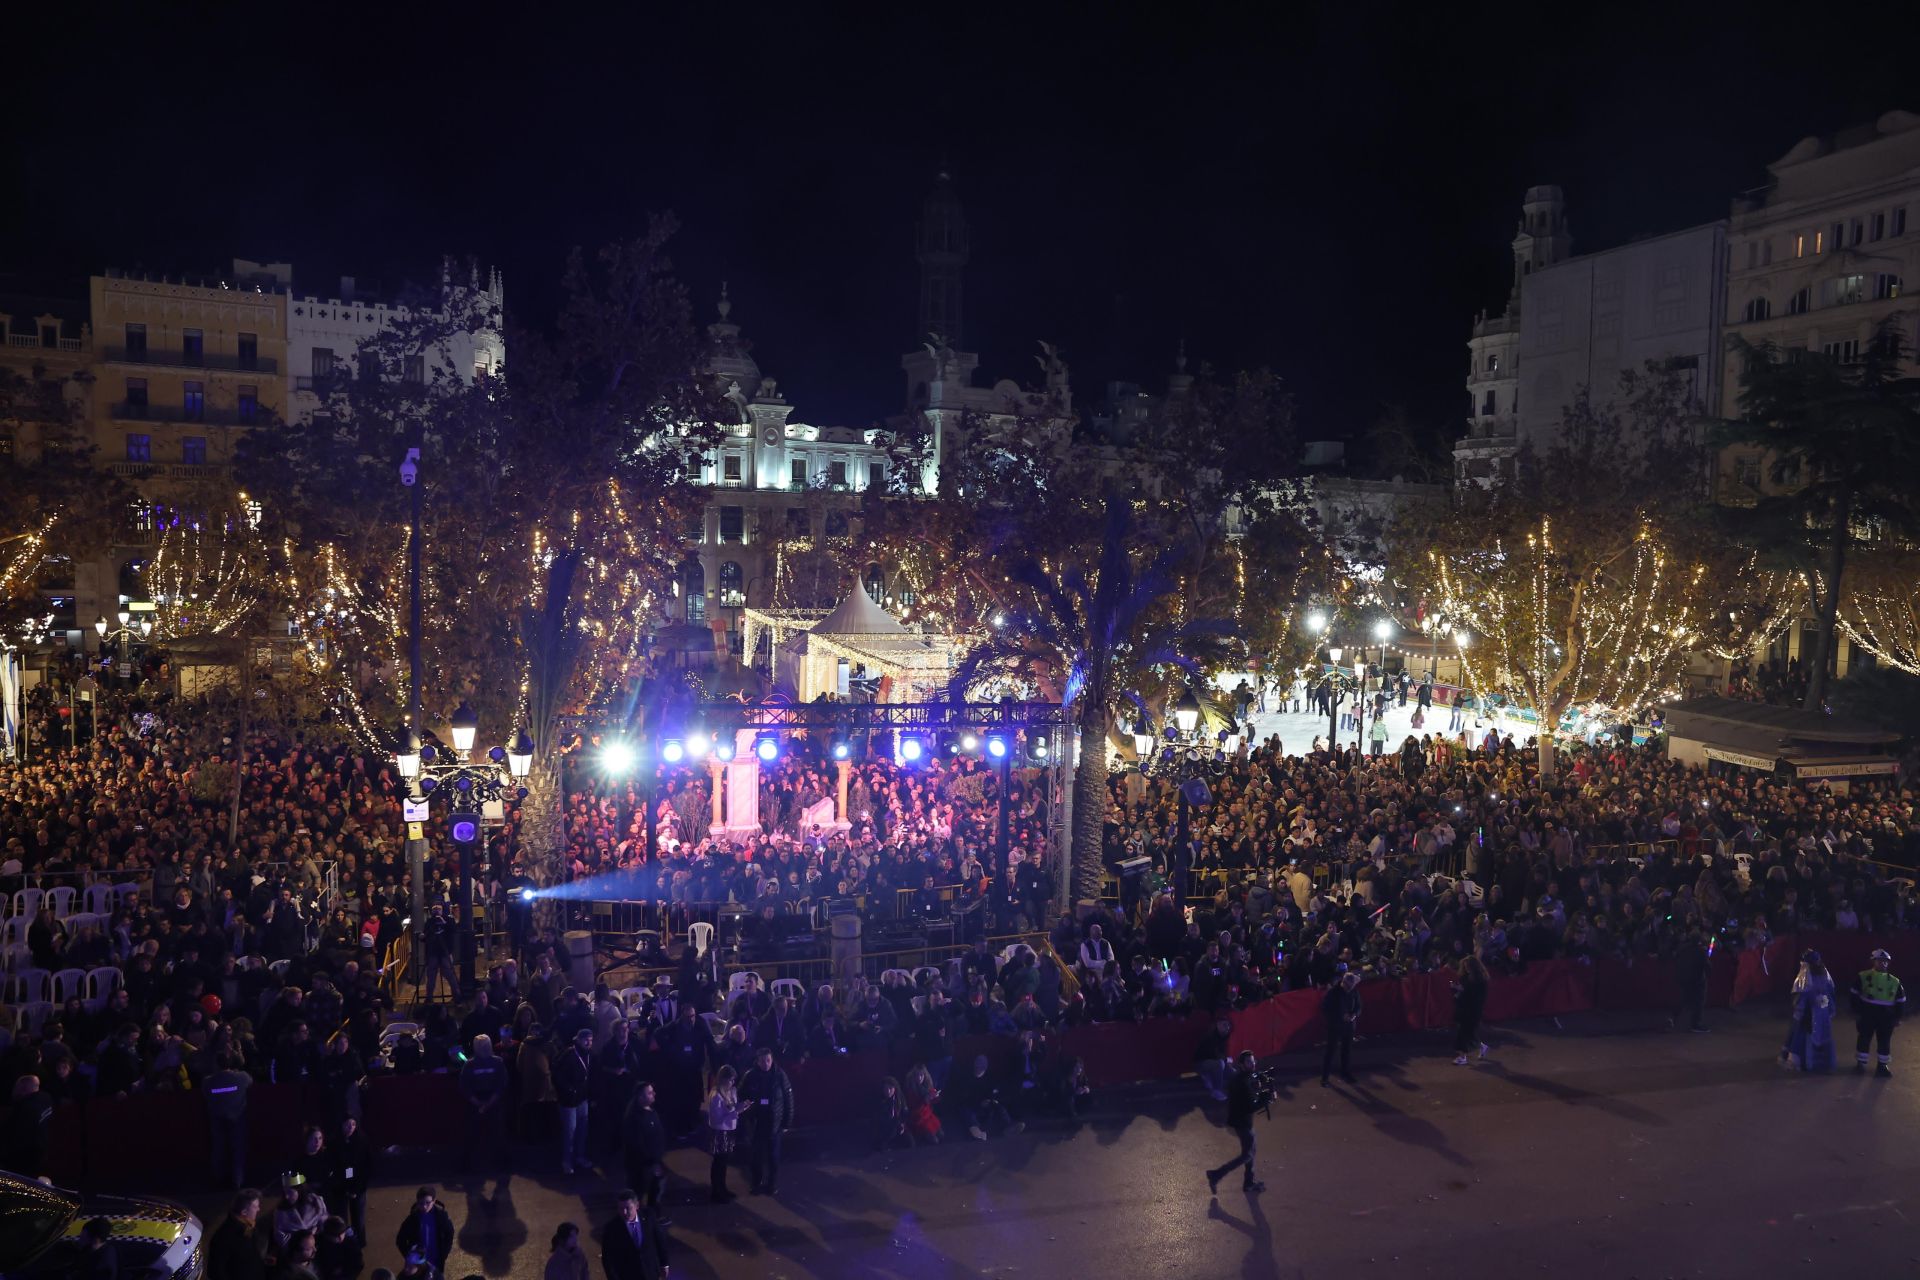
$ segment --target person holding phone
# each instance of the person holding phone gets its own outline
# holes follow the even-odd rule
[[[714,1203],[727,1203],[736,1198],[727,1190],[726,1181],[729,1158],[735,1149],[737,1128],[740,1120],[754,1105],[754,1099],[741,1100],[737,1093],[735,1072],[731,1066],[721,1066],[706,1102],[706,1117],[709,1129],[710,1177],[710,1192]]]

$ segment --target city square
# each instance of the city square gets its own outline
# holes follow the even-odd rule
[[[0,213],[0,812],[0,1280],[400,1280],[1097,1275],[1762,1275],[1915,1265],[1909,987],[1920,971],[1920,322],[1920,134],[1898,11],[1811,70],[1787,9],[1732,30],[1705,11],[1561,14],[1553,31],[1393,6],[1260,12],[1160,12],[579,12],[442,25],[427,12],[127,15],[83,49],[68,15],[22,19],[16,102],[60,106],[1,134],[28,192]]]

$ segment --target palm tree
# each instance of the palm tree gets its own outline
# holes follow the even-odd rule
[[[1851,545],[1863,536],[1913,536],[1920,528],[1920,513],[1913,496],[1920,479],[1920,381],[1902,374],[1907,352],[1898,324],[1884,325],[1854,363],[1821,358],[1810,352],[1757,347],[1736,339],[1736,350],[1744,360],[1740,419],[1722,424],[1716,443],[1762,450],[1771,484],[1740,517],[1748,535],[1762,551],[1803,548],[1816,563],[1808,577],[1823,588],[1815,602],[1818,628],[1805,705],[1810,711],[1821,708],[1835,652],[1835,625]]]
[[[1191,681],[1234,651],[1228,623],[1181,618],[1181,566],[1193,560],[1191,548],[1162,545],[1144,565],[1136,565],[1133,513],[1126,501],[1107,500],[1103,537],[1094,564],[1070,562],[1055,575],[1029,554],[1014,563],[1008,576],[1032,595],[1028,607],[1005,610],[1004,624],[963,660],[953,680],[957,698],[989,674],[1011,675],[1041,686],[1070,710],[1082,743],[1072,785],[1073,817],[1070,889],[1074,903],[1098,898],[1103,874],[1103,828],[1109,800],[1108,738],[1118,714],[1128,705],[1145,717],[1143,690],[1165,690],[1183,671]]]

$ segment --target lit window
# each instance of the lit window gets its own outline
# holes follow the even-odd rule
[[[1873,296],[1875,300],[1887,300],[1900,298],[1902,289],[1902,280],[1898,275],[1889,273],[1880,273],[1875,276]]]
[[[1486,361],[1486,368],[1488,372],[1497,372],[1499,369],[1499,357],[1497,353],[1489,354]]]
[[[1825,233],[1818,231],[1814,233],[1814,242],[1813,251],[1816,256],[1825,252]]]
[[[183,409],[185,418],[189,421],[203,421],[205,416],[205,382],[191,380],[183,382]]]
[[[1795,258],[1801,258],[1805,256],[1806,248],[1806,235],[1804,233],[1795,235]]]
[[[146,463],[151,461],[151,438],[149,434],[141,433],[125,433],[126,460],[130,462]]]
[[[742,458],[738,455],[726,455],[723,459],[723,466],[722,470],[723,480],[728,483],[739,483],[742,479]]]
[[[183,438],[181,445],[181,463],[188,465],[204,465],[206,461],[206,437],[189,437]]]
[[[794,488],[805,488],[808,483],[808,470],[806,461],[802,459],[793,459],[790,464],[790,486]]]

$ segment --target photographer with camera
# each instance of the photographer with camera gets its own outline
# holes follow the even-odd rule
[[[1242,1051],[1236,1058],[1227,1086],[1227,1106],[1226,1125],[1235,1133],[1240,1145],[1240,1154],[1225,1164],[1207,1172],[1210,1194],[1216,1194],[1220,1180],[1236,1167],[1244,1167],[1243,1190],[1250,1193],[1262,1192],[1266,1186],[1255,1177],[1255,1137],[1253,1126],[1254,1114],[1270,1106],[1274,1093],[1269,1077],[1257,1069],[1255,1055],[1250,1051]]]

